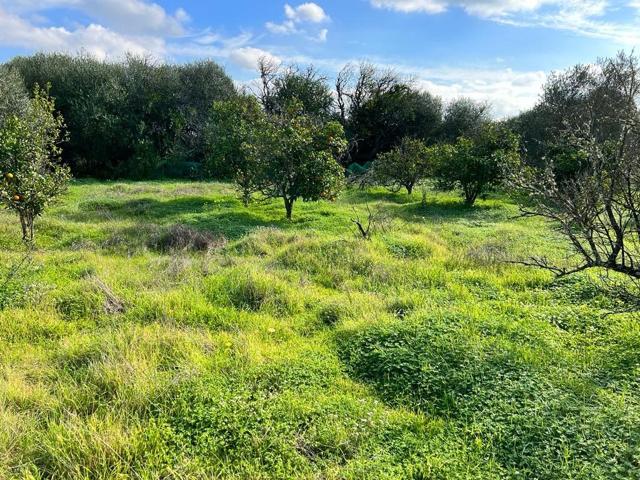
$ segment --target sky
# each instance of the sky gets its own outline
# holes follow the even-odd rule
[[[600,57],[613,55],[620,50],[630,51],[640,45],[640,0],[318,0],[311,2],[268,0],[10,0],[0,0],[0,61],[39,51],[75,53],[83,52],[105,60],[118,60],[128,53],[148,55],[160,62],[186,62],[199,59],[211,59],[221,64],[239,85],[249,83],[256,78],[255,66],[258,59],[265,56],[285,64],[314,65],[331,79],[345,64],[368,61],[393,70],[414,82],[417,87],[441,96],[445,101],[462,96],[489,102],[496,119],[513,115],[534,105],[547,75],[579,63],[591,63]]]

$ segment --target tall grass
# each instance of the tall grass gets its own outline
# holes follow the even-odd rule
[[[292,222],[284,220],[279,202],[244,208],[226,184],[174,182],[116,183],[76,182],[67,196],[39,225],[39,247],[17,283],[7,290],[0,311],[0,479],[298,478],[355,479],[505,479],[634,479],[640,469],[640,327],[632,314],[606,314],[613,303],[596,288],[590,273],[557,282],[546,273],[503,262],[535,253],[563,261],[562,240],[545,224],[529,219],[513,219],[517,209],[504,198],[490,198],[471,210],[460,205],[456,194],[428,194],[426,204],[380,190],[346,192],[337,203],[302,204]],[[367,202],[394,220],[369,241],[360,240],[351,229],[352,209],[366,211]],[[23,257],[16,224],[6,211],[0,214],[1,274]]]

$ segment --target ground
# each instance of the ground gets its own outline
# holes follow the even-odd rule
[[[495,196],[466,209],[457,195],[429,192],[425,201],[379,190],[346,192],[336,203],[296,203],[293,222],[285,221],[283,204],[271,202],[242,207],[230,185],[213,182],[75,182],[66,197],[38,222],[38,249],[25,260],[16,219],[8,211],[0,214],[0,479],[196,479],[201,478],[408,479],[637,479],[640,466],[640,322],[633,314],[608,314],[616,302],[600,293],[588,273],[558,281],[544,271],[505,262],[537,253],[562,261],[566,242],[541,220],[517,218],[518,208],[505,198]],[[366,217],[367,207],[387,218],[369,242],[355,236],[351,218]]]

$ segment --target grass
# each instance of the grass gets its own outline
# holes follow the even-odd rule
[[[181,182],[108,183],[76,182],[62,202],[38,223],[39,247],[13,280],[0,287],[0,478],[13,479],[269,479],[273,478],[330,479],[634,479],[640,468],[640,324],[632,314],[606,315],[612,301],[594,287],[588,273],[560,281],[541,271],[503,262],[535,253],[563,261],[563,242],[545,223],[516,217],[517,208],[504,198],[489,198],[468,210],[454,194],[430,194],[426,201],[380,190],[346,192],[337,203],[296,204],[293,222],[286,221],[279,202],[242,207],[229,184]],[[14,217],[3,211],[0,217],[1,278],[24,257]],[[355,237],[350,220],[355,210],[366,216],[366,203],[394,219],[369,242]]]

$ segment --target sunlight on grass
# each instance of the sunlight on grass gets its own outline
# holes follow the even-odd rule
[[[640,335],[638,324],[630,315],[604,315],[609,301],[591,288],[587,273],[566,281],[554,281],[548,273],[511,264],[505,261],[537,254],[564,261],[562,240],[540,220],[516,219],[517,207],[499,196],[478,202],[477,208],[462,207],[457,194],[429,193],[426,201],[377,189],[347,192],[335,203],[296,204],[293,221],[286,221],[279,201],[243,207],[229,184],[196,182],[78,182],[38,226],[39,248],[20,277],[0,290],[0,478],[177,478],[280,478],[373,479],[632,478],[640,469],[639,395]],[[385,229],[367,242],[356,237],[350,220],[368,204],[381,209],[391,218]],[[1,271],[22,257],[17,224],[8,212],[1,212],[0,243],[5,261]]]

